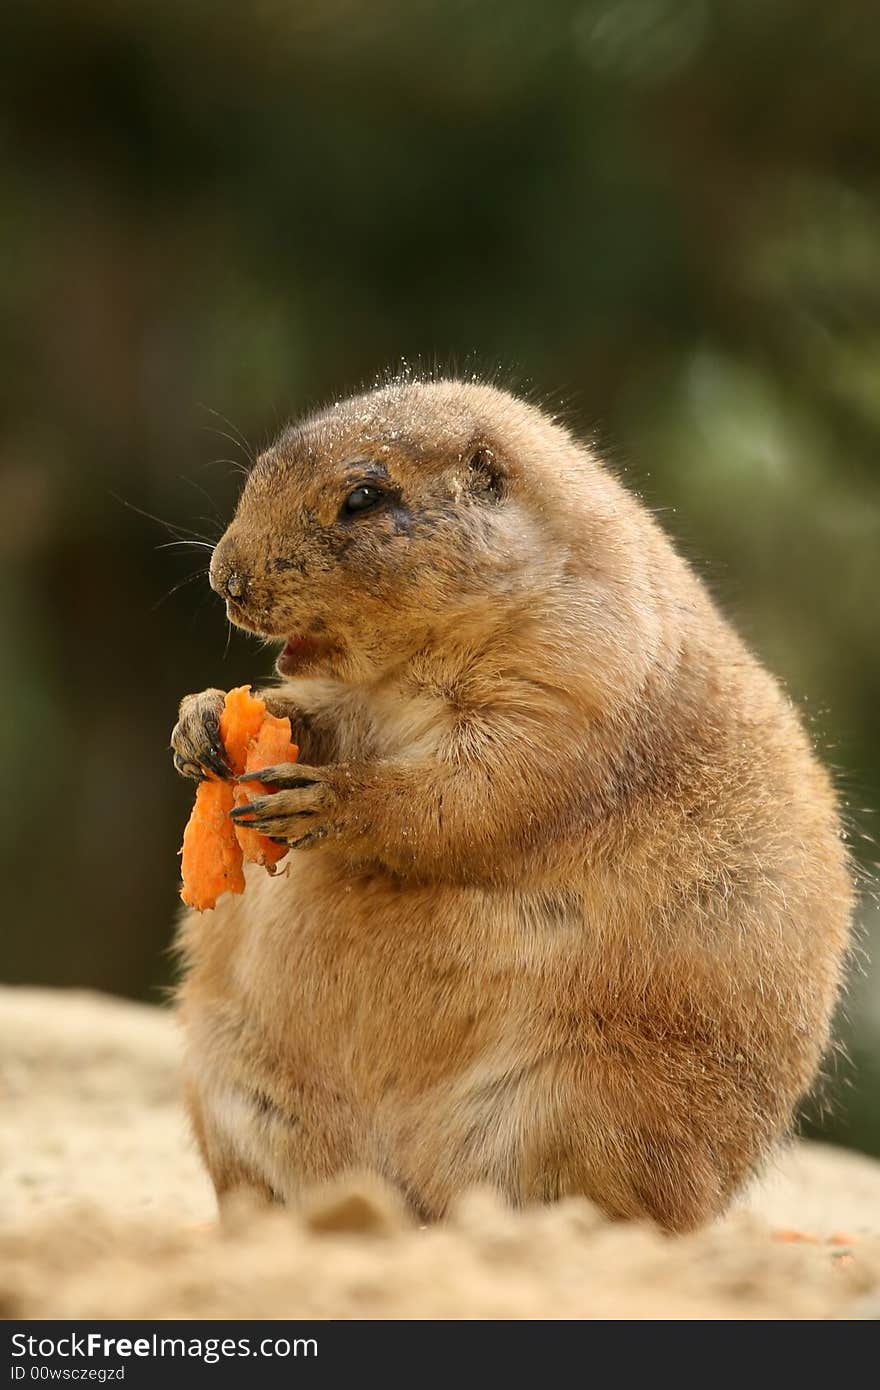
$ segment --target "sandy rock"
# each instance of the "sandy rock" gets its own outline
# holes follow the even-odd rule
[[[220,1227],[212,1193],[189,1138],[179,1099],[179,1038],[167,1011],[84,994],[8,988],[0,993],[0,1311],[3,1317],[227,1318],[733,1318],[875,1318],[880,1316],[880,1163],[814,1143],[793,1145],[726,1219],[694,1235],[671,1239],[646,1226],[612,1224],[583,1199],[512,1213],[488,1190],[464,1194],[444,1224],[424,1231],[411,1223],[396,1193],[370,1174],[352,1174],[309,1194],[299,1211],[241,1209]]]

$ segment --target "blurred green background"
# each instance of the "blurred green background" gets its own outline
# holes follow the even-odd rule
[[[880,501],[880,13],[874,0],[448,0],[441,4],[380,0],[150,0],[7,0],[0,13],[0,178],[5,248],[0,270],[0,497],[3,820],[4,976],[13,981],[90,986],[153,999],[169,978],[178,846],[192,791],[174,776],[166,746],[181,693],[262,676],[270,657],[228,628],[203,576],[204,550],[163,546],[174,535],[218,536],[240,483],[236,468],[290,416],[406,360],[493,372],[564,407],[664,519],[744,632],[802,705],[845,793],[855,852],[867,873],[874,857],[870,808],[880,802],[878,571]],[[880,987],[857,967],[842,1026],[852,1060],[834,1065],[824,1134],[880,1153]],[[865,892],[862,944],[869,950],[875,910]],[[170,533],[132,507],[184,528]]]

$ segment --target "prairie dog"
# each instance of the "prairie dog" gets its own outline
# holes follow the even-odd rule
[[[251,869],[245,894],[182,920],[187,1089],[195,1133],[219,1196],[242,1185],[287,1202],[304,1186],[352,1167],[373,1168],[399,1187],[416,1213],[434,1219],[469,1184],[490,1183],[515,1205],[583,1193],[615,1217],[648,1217],[670,1230],[686,1230],[720,1212],[787,1129],[827,1047],[854,897],[832,783],[814,756],[791,702],[738,638],[652,516],[569,432],[533,406],[486,384],[406,380],[340,403],[286,431],[249,473],[233,521],[213,552],[210,578],[235,624],[283,643],[270,709],[290,716],[301,759],[264,775],[274,790],[254,804],[257,828],[293,844],[286,875]],[[192,774],[213,756],[221,691],[185,698],[173,737],[177,769]]]

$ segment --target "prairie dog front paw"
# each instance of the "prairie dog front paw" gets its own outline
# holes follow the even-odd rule
[[[200,780],[204,778],[207,770],[223,780],[234,776],[221,740],[219,723],[225,700],[225,693],[217,689],[208,689],[199,693],[186,695],[180,703],[178,721],[172,732],[171,745],[175,769],[182,775]]]
[[[246,787],[255,782],[270,788],[269,792],[239,805],[230,813],[237,825],[246,825],[265,835],[288,842],[293,848],[303,848],[338,831],[337,817],[339,801],[330,770],[297,763],[282,763],[239,778],[239,785]]]

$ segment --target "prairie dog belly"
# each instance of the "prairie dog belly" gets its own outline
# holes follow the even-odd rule
[[[184,949],[193,961],[181,993],[190,1090],[198,1099],[197,1132],[212,1169],[230,1172],[229,1185],[262,1185],[283,1199],[304,1182],[350,1166],[377,1168],[407,1188],[436,1185],[432,1170],[462,1165],[462,1150],[472,1151],[474,1180],[487,1171],[506,1171],[518,1132],[517,1103],[540,1059],[542,1030],[530,1026],[539,979],[584,927],[576,901],[556,900],[555,947],[544,926],[547,900],[530,908],[528,899],[476,889],[440,894],[433,888],[402,887],[381,873],[339,871],[328,854],[300,858],[283,877],[250,870],[245,897],[223,901],[210,918],[189,917],[184,930]]]

